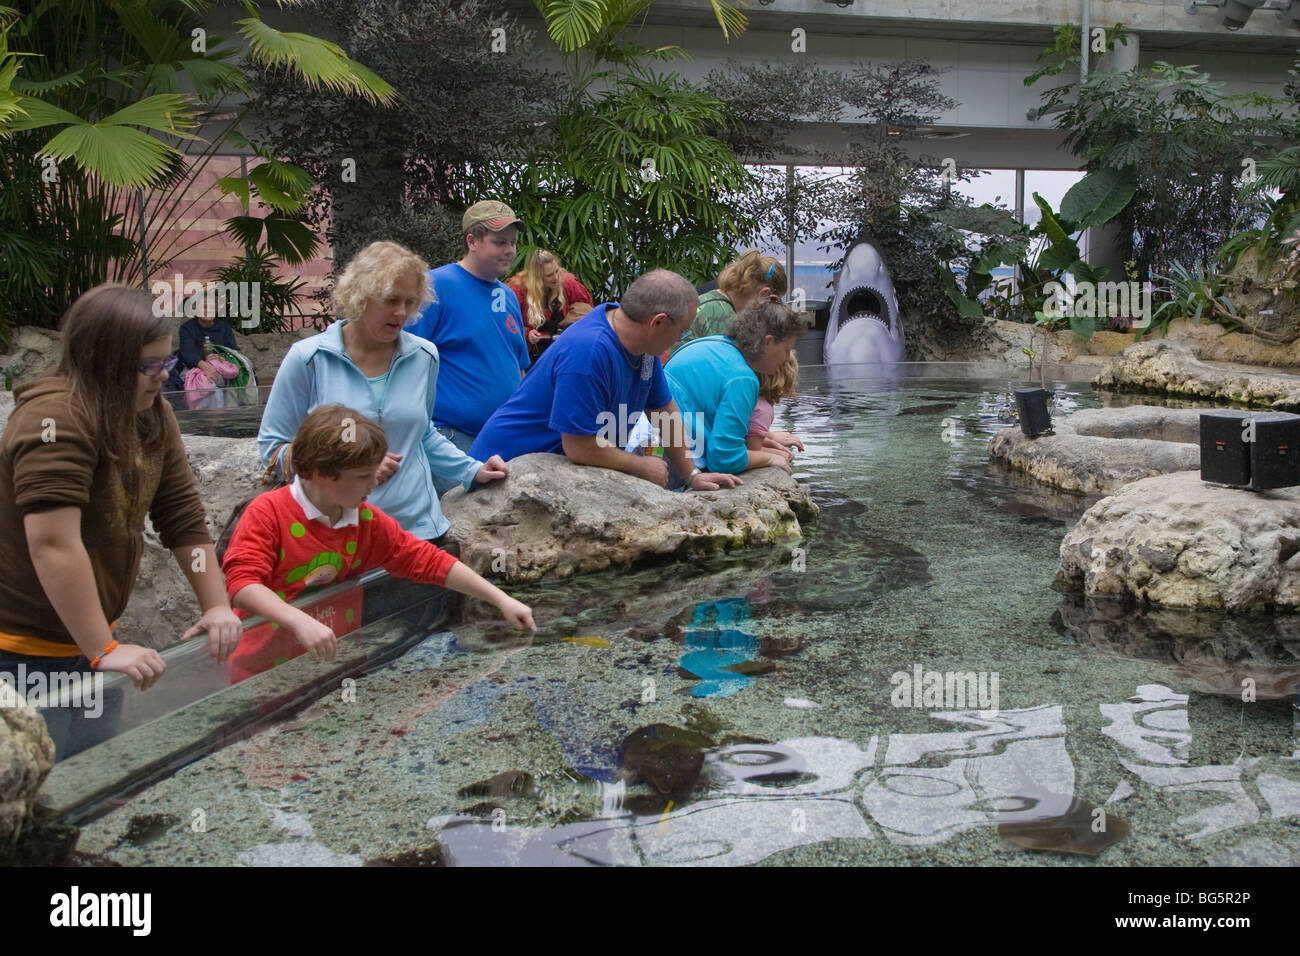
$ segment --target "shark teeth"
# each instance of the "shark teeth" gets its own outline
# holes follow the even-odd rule
[[[841,329],[854,321],[865,318],[873,319],[888,328],[891,317],[886,294],[881,290],[869,285],[854,287],[844,298],[838,312],[847,313],[843,319],[839,321],[837,329]],[[868,299],[866,303],[855,301],[862,298]]]

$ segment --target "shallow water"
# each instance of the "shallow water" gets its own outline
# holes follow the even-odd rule
[[[831,383],[806,370],[799,400],[778,411],[777,423],[805,439],[795,474],[809,484],[824,513],[798,548],[591,576],[511,592],[533,604],[544,630],[529,642],[491,622],[435,634],[396,663],[356,681],[355,701],[334,693],[289,721],[201,759],[85,828],[79,849],[125,863],[279,864],[786,864],[1168,865],[1300,862],[1300,783],[1290,697],[1300,676],[1300,629],[1292,618],[1236,619],[1087,605],[1051,591],[1061,537],[1090,502],[1053,492],[988,464],[985,448],[1005,406],[1006,379],[954,380],[931,368],[925,378]],[[1057,386],[1057,412],[1100,404],[1085,384]],[[1240,687],[1253,680],[1259,700],[1243,703]]]

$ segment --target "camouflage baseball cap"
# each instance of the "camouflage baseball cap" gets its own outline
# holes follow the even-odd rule
[[[494,200],[483,200],[472,205],[462,216],[462,233],[466,233],[473,227],[480,224],[486,225],[490,231],[499,231],[512,224],[519,224],[522,228],[523,223],[509,206],[502,202]]]

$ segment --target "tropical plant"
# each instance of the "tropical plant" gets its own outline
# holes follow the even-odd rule
[[[9,84],[17,99],[7,121],[9,161],[0,168],[0,250],[23,265],[0,276],[0,310],[23,321],[49,325],[81,291],[108,278],[139,283],[166,253],[152,246],[163,231],[176,228],[186,180],[214,154],[244,118],[239,99],[248,91],[245,73],[252,65],[283,71],[308,87],[338,90],[373,101],[391,101],[393,90],[334,44],[306,34],[279,30],[263,20],[256,0],[243,3],[248,15],[233,24],[247,44],[246,52],[206,28],[204,17],[216,3],[205,0],[177,4],[162,0],[125,0],[107,5],[89,0],[39,3],[9,22],[6,51],[24,56]]]
[[[622,34],[653,5],[654,0],[533,0],[546,23],[547,34],[565,56],[572,77],[575,93],[585,89],[601,63],[632,64],[648,55],[664,58],[687,55],[679,47],[670,46],[649,50],[621,41]],[[749,6],[747,0],[709,0],[724,39],[729,42],[732,35],[742,35],[748,23],[742,9]]]
[[[536,149],[523,163],[497,163],[489,171],[499,177],[493,194],[506,197],[527,225],[524,247],[550,249],[600,298],[618,294],[637,275],[651,265],[673,269],[698,282],[710,278],[756,230],[738,201],[753,179],[733,153],[709,131],[725,124],[723,103],[674,74],[665,74],[634,64],[622,70],[594,75],[595,82],[554,121],[554,143]]]
[[[1106,266],[1093,266],[1084,261],[1074,237],[1089,227],[1109,222],[1125,207],[1136,186],[1119,171],[1104,170],[1081,179],[1063,197],[1059,214],[1036,192],[1032,196],[1042,215],[1032,229],[1015,222],[1007,212],[985,207],[988,222],[976,225],[970,232],[986,236],[965,261],[966,277],[964,288],[959,288],[955,273],[947,264],[940,265],[940,276],[945,292],[961,314],[975,318],[990,313],[995,317],[1026,321],[1031,315],[1036,324],[1048,328],[1065,321],[1085,340],[1097,328],[1093,316],[1054,314],[1049,299],[1071,280],[1096,284],[1109,272]],[[1005,284],[996,291],[986,306],[976,298],[993,284],[993,270],[1006,265],[1015,265],[1018,277],[1015,285]],[[962,223],[949,219],[949,224],[959,228]]]
[[[1092,173],[1108,169],[1136,183],[1133,197],[1116,218],[1118,242],[1124,258],[1136,261],[1140,275],[1169,274],[1174,260],[1209,267],[1248,204],[1236,191],[1245,158],[1264,154],[1269,140],[1288,132],[1281,100],[1258,93],[1224,95],[1221,84],[1194,67],[1158,62],[1149,67],[1123,72],[1096,70],[1079,83],[1068,83],[1045,91],[1039,113],[1056,115],[1056,127],[1066,132],[1066,144]],[[1057,47],[1045,54],[1050,66],[1026,79],[1027,85],[1046,75],[1059,73],[1077,58],[1059,38]]]
[[[1162,300],[1153,311],[1151,327],[1136,332],[1135,339],[1139,340],[1152,328],[1159,328],[1163,334],[1172,318],[1187,317],[1198,323],[1204,318],[1212,318],[1216,321],[1238,322],[1238,317],[1231,300],[1224,292],[1224,280],[1198,263],[1188,267],[1175,260],[1168,274],[1155,276],[1156,292]]]
[[[258,313],[248,319],[255,324],[245,325],[239,330],[245,334],[263,332],[278,332],[291,331],[296,326],[294,321],[299,315],[298,298],[306,281],[300,278],[285,279],[280,276],[278,258],[265,249],[250,247],[233,259],[231,263],[213,273],[212,278],[216,283],[240,283],[258,289]]]
[[[522,159],[534,145],[551,139],[549,121],[566,99],[567,80],[532,66],[537,57],[532,34],[490,0],[405,0],[400,4],[379,4],[364,0],[317,0],[312,13],[354,60],[362,60],[390,80],[401,95],[392,106],[362,102],[328,90],[317,92],[287,80],[281,71],[255,71],[252,81],[257,92],[256,113],[266,119],[255,128],[257,139],[277,156],[308,170],[318,183],[305,212],[307,220],[326,235],[339,266],[372,240],[398,240],[434,264],[458,257],[464,246],[458,230],[465,207],[493,193],[483,171],[493,162]]]
[[[1242,254],[1253,249],[1257,262],[1265,271],[1285,254],[1284,244],[1287,239],[1300,233],[1300,145],[1288,145],[1262,155],[1257,164],[1255,177],[1243,176],[1242,195],[1251,203],[1236,224],[1242,228],[1219,249],[1218,258],[1228,269],[1235,267]],[[1293,131],[1287,139],[1294,143],[1300,135],[1300,60],[1289,72],[1290,78],[1284,89],[1293,107]]]
[[[795,63],[733,64],[706,77],[707,88],[727,104],[728,126],[716,134],[741,155],[753,162],[792,157],[810,165],[791,169],[764,166],[742,200],[747,219],[763,226],[762,244],[773,246],[815,239],[838,261],[850,244],[862,234],[871,236],[887,259],[903,313],[915,315],[947,314],[952,310],[936,282],[935,264],[963,254],[963,241],[940,219],[972,204],[948,185],[972,178],[970,170],[949,168],[946,182],[938,158],[915,158],[908,149],[942,113],[958,105],[939,88],[939,71],[919,60],[864,65],[845,73],[801,61]],[[843,148],[815,152],[791,135],[808,121],[838,125],[851,139]],[[842,167],[836,173],[823,167]]]

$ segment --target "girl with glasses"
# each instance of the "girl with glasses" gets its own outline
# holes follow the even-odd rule
[[[223,660],[237,644],[242,629],[230,606],[176,420],[159,392],[176,360],[171,357],[171,322],[154,314],[152,296],[141,290],[106,283],[85,293],[66,311],[62,326],[63,355],[56,372],[15,389],[16,406],[0,439],[0,671],[24,663],[28,673],[114,671],[126,674],[141,690],[150,688],[166,669],[160,654],[148,646],[118,640],[113,623],[124,613],[142,560],[144,517],[148,515],[163,544],[172,551],[197,596],[203,615],[180,639],[207,631],[211,655]],[[61,756],[86,746],[87,740],[55,740]],[[54,736],[58,721],[46,715]]]

